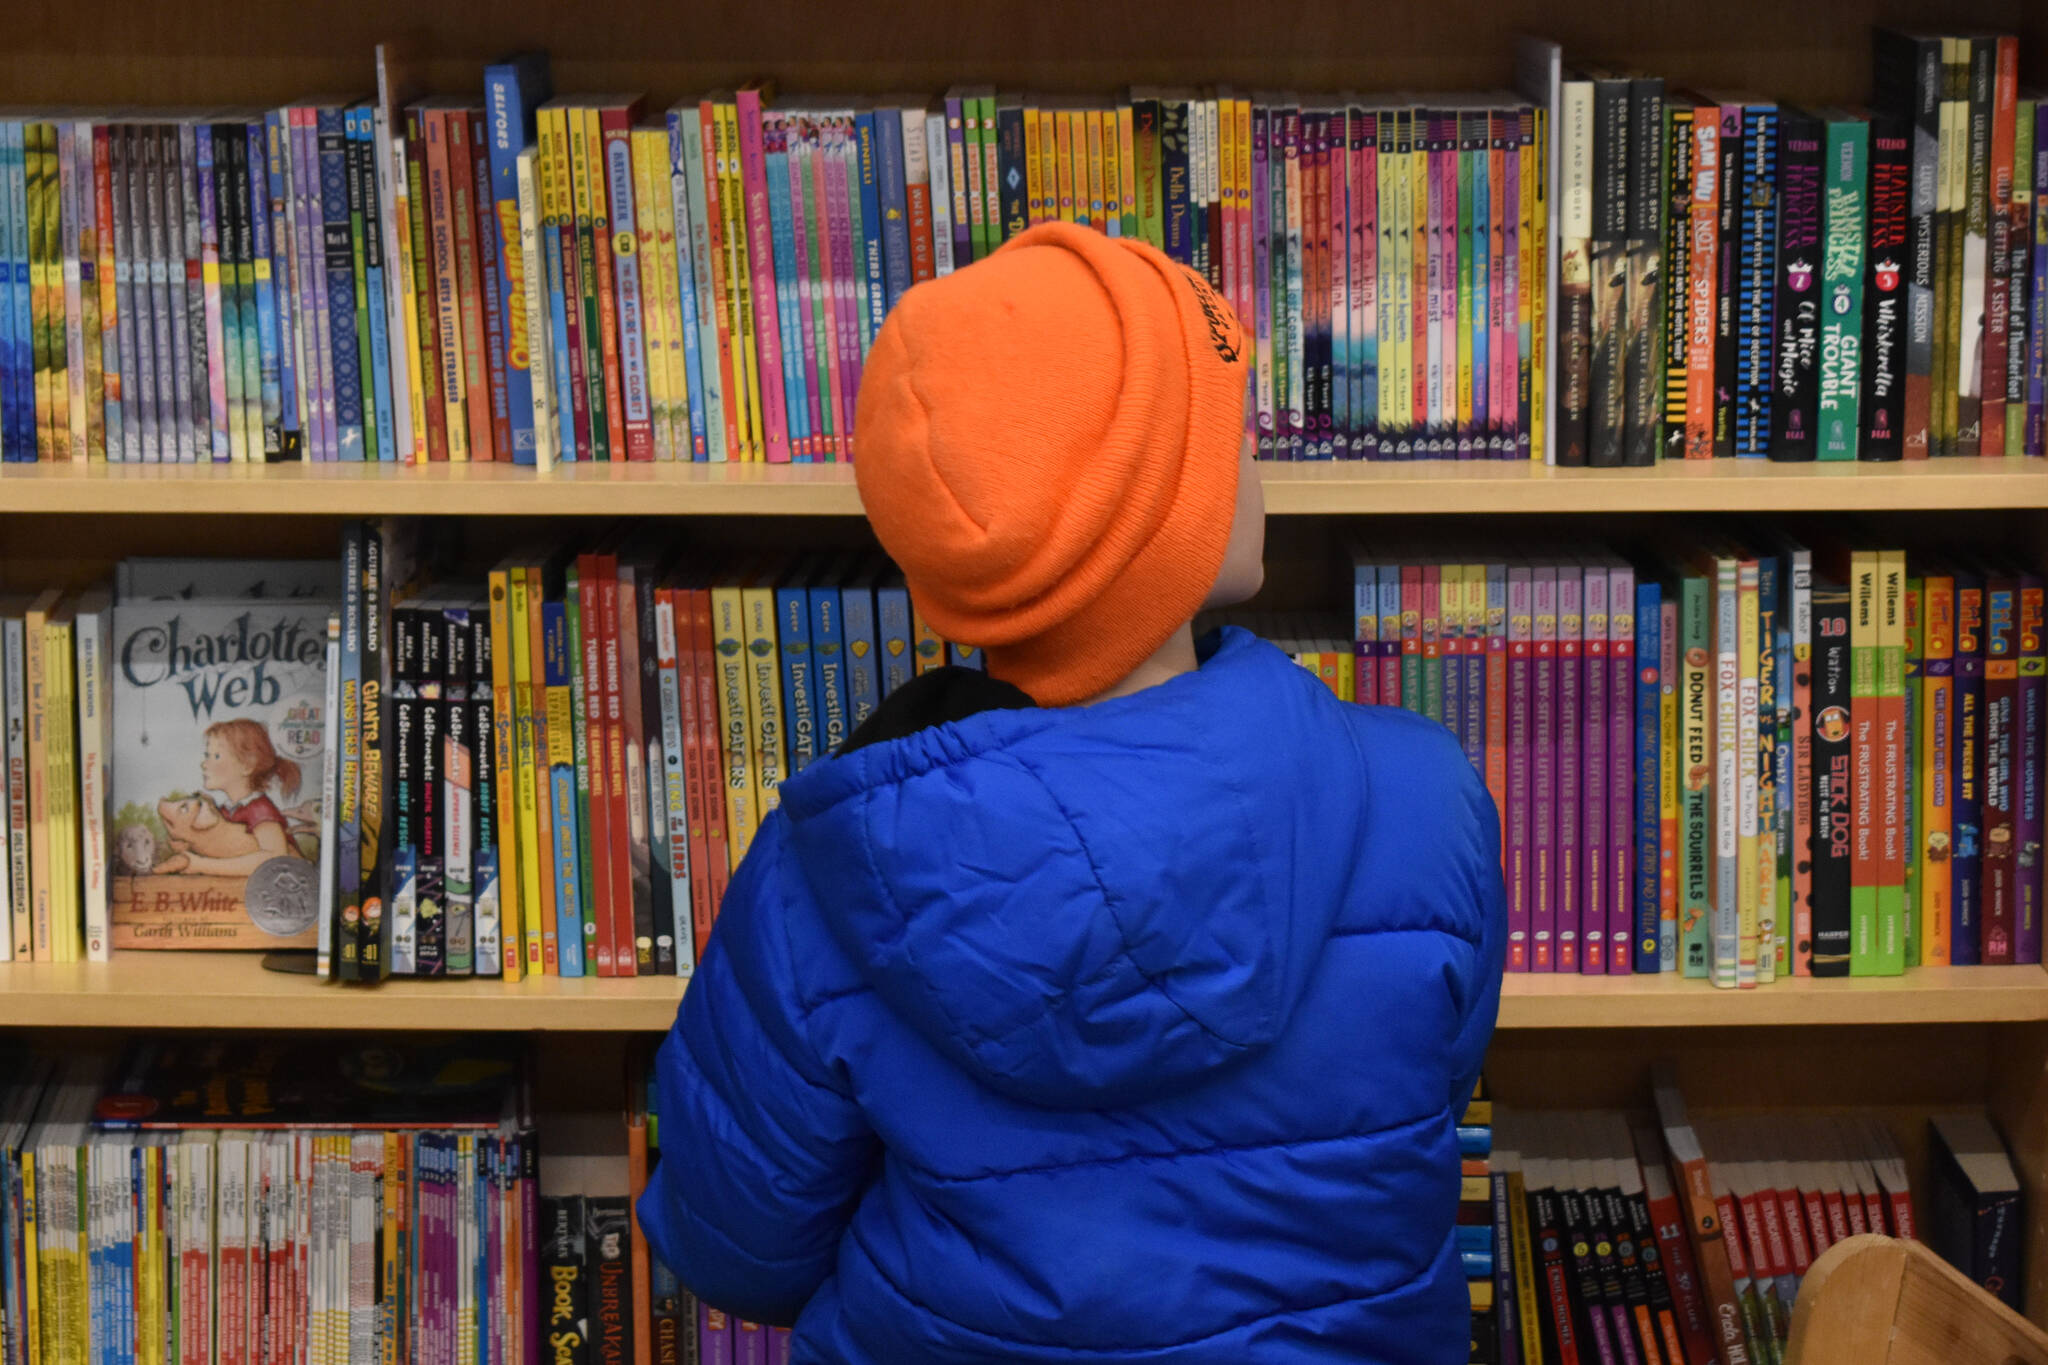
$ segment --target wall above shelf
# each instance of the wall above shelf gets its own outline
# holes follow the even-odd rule
[[[584,464],[560,466],[547,473],[498,464],[407,466],[379,464],[123,465],[54,463],[0,466],[0,513],[278,515],[651,516],[857,516],[862,511],[851,465]],[[1775,464],[1759,461],[1676,462],[1645,469],[1558,469],[1517,462],[1272,463],[1263,466],[1268,513],[1282,515],[1863,512],[2048,508],[2048,461],[1998,458],[1882,464]]]

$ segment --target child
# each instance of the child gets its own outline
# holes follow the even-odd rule
[[[657,1064],[664,1161],[639,1210],[656,1250],[704,1300],[743,1319],[795,1325],[792,1360],[819,1365],[1111,1361],[1171,1365],[1364,1361],[1449,1365],[1467,1356],[1469,1301],[1453,1235],[1461,1174],[1454,1129],[1495,1023],[1505,928],[1496,821],[1485,790],[1446,730],[1398,710],[1349,706],[1273,648],[1235,629],[1194,641],[1189,622],[1203,606],[1242,602],[1262,584],[1263,504],[1243,425],[1248,349],[1234,317],[1208,286],[1149,247],[1054,223],[1029,230],[983,263],[909,292],[878,336],[858,396],[856,473],[872,525],[939,634],[984,647],[990,677],[941,670],[900,688],[840,750],[790,780],[730,887],[714,937]]]
[[[202,787],[225,798],[217,804],[222,823],[241,825],[251,837],[243,850],[228,856],[205,856],[195,852],[181,855],[179,870],[209,875],[239,875],[249,873],[276,856],[300,856],[290,837],[285,816],[268,794],[274,787],[287,802],[297,793],[301,778],[297,764],[276,754],[264,725],[245,717],[213,723],[205,732],[201,768]]]

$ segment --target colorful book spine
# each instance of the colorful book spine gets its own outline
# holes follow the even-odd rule
[[[1531,922],[1533,971],[1560,971],[1556,946],[1559,886],[1556,843],[1557,814],[1558,650],[1557,568],[1551,564],[1539,564],[1532,567],[1531,582],[1533,649],[1533,760],[1531,789],[1532,893]]]
[[[1626,969],[1639,974],[1657,974],[1660,969],[1661,888],[1662,784],[1665,691],[1662,680],[1662,596],[1660,582],[1647,577],[1635,586],[1633,618],[1634,753],[1630,773],[1634,795],[1633,934],[1622,936],[1630,951]]]
[[[1987,965],[2010,965],[2013,961],[2016,866],[2013,756],[2018,733],[2015,712],[2018,698],[2017,619],[2017,583],[2013,577],[1995,570],[1984,579],[1983,633],[1982,776],[1981,802],[1983,835],[1980,916],[1981,961]]]
[[[531,54],[485,67],[484,80],[493,229],[499,238],[498,285],[503,307],[506,399],[512,463],[535,464],[539,448],[532,356],[543,339],[534,333],[528,311],[517,302],[526,298],[528,276],[542,268],[523,248],[519,224],[518,156],[536,141],[536,108],[551,95],[545,58]]]
[[[1958,568],[1955,573],[1956,622],[1952,788],[1953,800],[1951,859],[1951,962],[1957,966],[1981,963],[1981,916],[1982,821],[1985,731],[1984,580],[1978,573]]]
[[[650,345],[649,311],[653,300],[641,260],[639,215],[653,212],[650,204],[636,202],[632,148],[633,106],[608,105],[599,112],[614,290],[616,299],[619,394],[627,460],[641,463],[655,458],[654,411],[650,374],[659,357]]]
[[[1769,453],[1773,432],[1773,347],[1777,325],[1774,305],[1777,293],[1779,112],[1774,105],[1748,105],[1743,110],[1741,180],[1735,345],[1736,428],[1733,453],[1739,457],[1763,457]]]
[[[323,105],[314,110],[318,157],[324,270],[327,284],[323,305],[329,320],[326,357],[331,364],[335,424],[334,457],[344,461],[362,461],[366,455],[361,356],[357,338],[352,236],[350,231],[346,139],[343,108]]]
[[[2018,577],[2018,685],[2016,707],[2017,748],[2014,756],[2015,866],[2013,922],[2013,961],[2033,965],[2042,961],[2042,889],[2039,852],[2044,836],[2043,763],[2048,754],[2048,642],[2048,602],[2044,602],[2044,584],[2039,574],[2022,572]]]
[[[1818,408],[1818,458],[1822,460],[1855,460],[1859,453],[1864,362],[1863,329],[1865,254],[1869,229],[1870,122],[1860,118],[1832,117],[1827,121],[1822,186],[1824,195],[1820,287],[1821,321]]]
[[[1952,851],[1955,631],[1955,579],[1947,573],[1928,572],[1922,581],[1923,614],[1922,685],[1914,735],[1917,808],[1915,826],[1921,864],[1918,939],[1922,965],[1946,966],[1950,960],[1951,883],[1948,869]]]

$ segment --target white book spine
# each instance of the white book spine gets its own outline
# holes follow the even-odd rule
[[[955,269],[953,254],[953,202],[946,121],[943,111],[927,114],[924,125],[931,190],[931,211],[935,274],[943,278]]]
[[[409,195],[405,177],[403,135],[392,128],[389,110],[381,103],[373,110],[373,149],[379,184],[379,202],[383,210],[378,228],[383,238],[385,301],[391,359],[389,376],[395,444],[399,460],[425,463],[425,452],[416,443],[423,434],[416,428],[410,369],[406,357],[417,355],[417,311],[413,304],[409,245],[401,248],[400,233],[409,234]]]
[[[547,283],[543,267],[536,167],[537,148],[529,147],[518,153],[516,165],[519,229],[522,259],[535,264],[524,271],[522,306],[526,309],[537,469],[553,469],[559,457],[560,435],[552,370],[553,357],[546,299]]]
[[[662,807],[666,826],[661,832],[667,841],[667,868],[671,882],[674,913],[675,968],[677,976],[692,976],[695,965],[694,933],[691,928],[691,871],[689,851],[689,825],[683,763],[684,745],[677,638],[673,602],[665,595],[657,599],[655,615],[662,730],[660,739]]]
[[[341,700],[340,615],[331,613],[327,620],[325,651],[326,662],[323,725],[326,733],[322,759],[319,911],[316,950],[316,974],[319,979],[328,979],[332,972],[334,902],[336,893],[339,798],[338,784],[341,741]]]
[[[109,660],[111,645],[111,611],[103,599],[97,610],[81,610],[76,620],[77,712],[79,744],[78,792],[83,859],[82,878],[84,925],[88,961],[110,961],[109,873],[111,852],[108,840],[108,801],[112,736]]]

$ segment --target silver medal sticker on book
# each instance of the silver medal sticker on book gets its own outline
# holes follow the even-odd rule
[[[111,663],[114,730],[111,939],[116,949],[277,949],[314,947],[321,904],[321,786],[327,730],[327,601],[215,598],[202,595],[176,600],[149,600],[146,590],[116,602]]]

